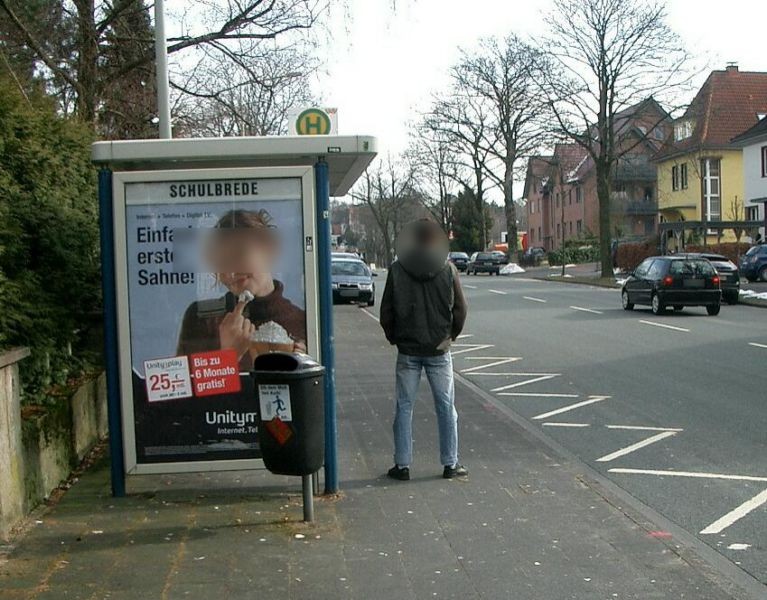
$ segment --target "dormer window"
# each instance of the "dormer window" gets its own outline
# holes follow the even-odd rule
[[[693,128],[693,122],[690,120],[678,121],[680,122],[675,123],[674,128],[674,136],[676,141],[681,141],[689,138],[692,136]]]

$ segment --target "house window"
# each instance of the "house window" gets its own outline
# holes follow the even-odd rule
[[[676,191],[679,190],[680,180],[679,166],[675,165],[672,168],[672,191]]]
[[[534,214],[535,212],[535,201],[531,201],[529,204],[529,210],[530,214]]]
[[[559,207],[560,205],[560,193],[557,193],[556,196],[556,206]]]
[[[573,224],[571,220],[569,223],[569,234],[572,235],[573,231]]]
[[[582,220],[577,220],[576,225],[576,231],[579,236],[582,232]]]
[[[561,232],[560,223],[557,223],[556,227],[557,233],[557,239],[560,239],[561,237]]]
[[[674,136],[676,141],[680,141],[688,138],[692,136],[693,122],[688,120],[678,122],[674,126]]]
[[[762,177],[767,177],[767,146],[763,146],[761,149],[761,173]]]
[[[541,227],[538,227],[538,237],[539,243],[542,239]]]
[[[578,185],[576,188],[575,200],[576,198],[576,204],[580,204],[582,201],[582,188]]]
[[[532,230],[530,232],[530,241],[531,243],[535,241],[535,232],[536,231]]]
[[[759,220],[759,213],[758,206],[747,206],[745,209],[745,216],[746,220]]]
[[[571,188],[568,193],[568,204],[571,205],[572,205],[572,188]]]
[[[685,163],[680,166],[680,181],[681,189],[688,189],[688,170],[687,163]]]
[[[721,220],[721,172],[720,159],[703,159],[701,162],[703,178],[703,206],[706,221],[716,221]]]

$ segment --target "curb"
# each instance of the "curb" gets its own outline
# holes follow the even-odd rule
[[[558,283],[583,285],[587,285],[609,289],[620,289],[620,285],[616,283],[611,284],[597,278],[571,277],[567,278],[555,277],[543,277],[533,275],[529,278],[537,280]],[[767,308],[767,301],[758,300],[740,296],[738,304],[746,306],[761,308]]]

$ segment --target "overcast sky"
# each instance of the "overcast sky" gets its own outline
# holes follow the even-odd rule
[[[335,8],[330,21],[331,42],[321,51],[327,67],[319,85],[325,105],[339,108],[339,132],[343,134],[371,134],[378,137],[380,151],[395,154],[407,145],[407,123],[427,107],[432,93],[447,86],[447,68],[458,58],[458,47],[472,47],[480,37],[513,33],[535,37],[542,34],[544,27],[542,16],[551,5],[548,0],[362,0],[347,0],[348,12]],[[738,61],[741,70],[767,70],[767,53],[765,49],[765,25],[767,21],[767,0],[668,0],[669,24],[680,34],[690,50],[699,56],[706,55],[712,68],[723,68],[728,61]]]

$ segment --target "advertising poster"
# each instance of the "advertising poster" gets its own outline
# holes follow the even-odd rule
[[[244,459],[260,458],[257,435],[259,405],[249,373],[254,357],[268,351],[307,351],[307,331],[305,273],[305,239],[301,177],[248,179],[215,179],[125,183],[125,230],[132,400],[137,464]]]

